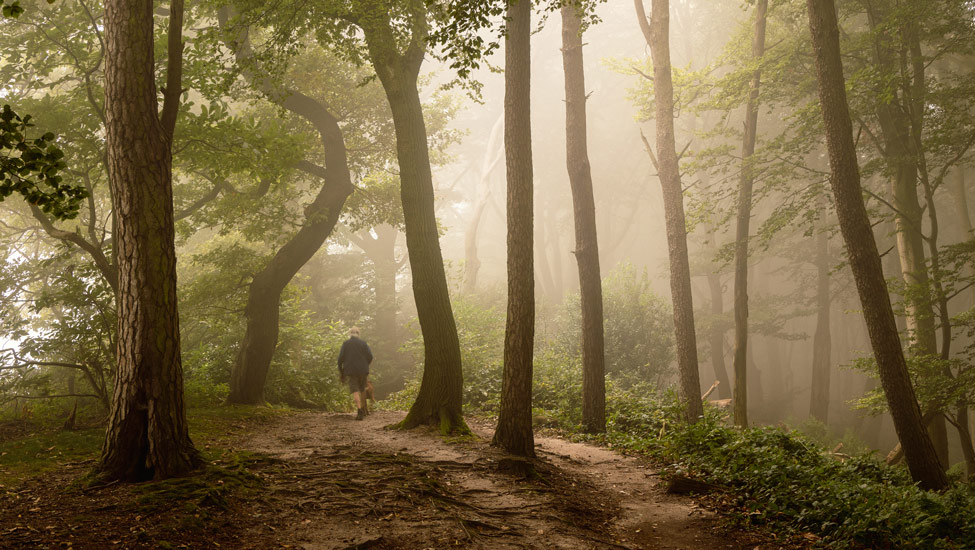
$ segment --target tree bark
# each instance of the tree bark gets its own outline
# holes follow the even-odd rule
[[[925,489],[938,490],[946,487],[948,482],[931,441],[923,427],[920,411],[904,358],[872,228],[864,205],[839,47],[839,32],[833,0],[807,0],[820,97],[830,160],[831,181],[839,222],[860,298],[882,384],[898,437],[901,441],[912,477]]]
[[[384,88],[392,113],[395,128],[407,249],[412,273],[412,284],[419,322],[424,342],[424,369],[418,396],[407,415],[397,426],[406,429],[426,424],[438,426],[441,433],[469,432],[462,415],[463,377],[459,340],[450,302],[436,219],[433,183],[425,123],[417,86],[417,79],[426,48],[426,15],[422,2],[415,0],[409,3],[409,16],[412,36],[402,52],[396,49],[401,40],[394,36],[387,11],[376,12],[377,6],[365,6],[369,11],[358,14],[370,59]]]
[[[604,432],[606,428],[605,404],[605,364],[603,306],[593,185],[587,143],[586,99],[581,19],[575,6],[568,5],[561,8],[562,24],[562,47],[566,101],[566,145],[567,167],[573,200],[576,248],[574,252],[578,267],[581,299],[583,380],[582,389],[582,421],[584,430],[590,433]]]
[[[118,217],[115,240],[118,257],[118,368],[103,449],[96,469],[104,479],[130,481],[164,478],[186,474],[201,465],[201,458],[189,438],[185,414],[177,305],[172,186],[172,137],[181,89],[182,27],[182,0],[174,0],[170,16],[168,69],[162,114],[158,110],[154,68],[153,3],[149,0],[108,0],[104,16],[106,48],[105,69],[107,155],[114,210]]]
[[[749,230],[752,205],[752,195],[754,179],[753,158],[757,135],[758,106],[761,71],[757,67],[752,77],[746,108],[742,153],[742,162],[738,201],[735,255],[735,281],[734,300],[735,322],[735,348],[734,361],[735,383],[733,402],[734,424],[741,427],[748,427],[747,355],[748,325],[748,256]],[[765,35],[768,0],[758,0],[755,13],[755,28],[752,51],[752,59],[757,63],[764,54]]]
[[[508,3],[505,42],[505,148],[507,175],[507,264],[508,292],[501,402],[497,428],[492,442],[514,455],[535,457],[532,424],[532,385],[535,308],[533,244],[533,173],[530,114],[530,64],[531,0],[515,0]]]
[[[683,202],[683,193],[676,150],[674,127],[673,88],[670,58],[669,35],[669,0],[651,0],[651,21],[646,17],[642,0],[634,0],[640,27],[650,48],[654,71],[655,120],[657,149],[656,164],[663,192],[670,265],[670,279],[674,313],[675,335],[680,382],[679,391],[680,397],[685,406],[685,418],[690,423],[696,422],[703,414],[703,406],[701,401],[691,283]]]
[[[812,375],[810,403],[810,416],[818,420],[824,424],[828,423],[830,391],[831,358],[830,311],[831,302],[829,290],[829,272],[830,266],[828,236],[825,228],[821,228],[816,237],[817,299],[817,322],[813,342]],[[823,208],[823,216],[827,212]]]

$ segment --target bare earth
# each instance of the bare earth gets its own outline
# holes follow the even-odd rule
[[[414,550],[450,548],[493,549],[615,549],[692,550],[796,548],[770,535],[732,530],[690,498],[667,495],[656,471],[638,458],[622,456],[608,449],[551,438],[536,438],[538,460],[533,462],[535,474],[526,475],[525,462],[511,459],[488,444],[494,426],[472,424],[477,437],[445,440],[428,430],[399,431],[383,429],[404,417],[402,412],[376,412],[360,422],[350,415],[306,412],[235,424],[226,433],[236,451],[248,451],[256,455],[224,454],[214,460],[206,482],[192,478],[152,484],[67,488],[91,468],[93,460],[64,465],[60,470],[32,478],[17,487],[0,487],[0,548],[201,548],[264,549],[268,548]],[[246,468],[258,477],[247,489],[219,491],[247,474],[233,474],[239,456],[252,456]]]
[[[348,414],[306,414],[287,418],[243,443],[247,449],[279,457],[295,477],[277,479],[270,490],[272,500],[278,493],[285,502],[295,491],[305,495],[297,507],[306,513],[278,531],[305,549],[364,548],[399,548],[568,549],[613,548],[660,549],[787,548],[781,544],[758,541],[754,535],[727,532],[712,515],[690,499],[667,495],[655,471],[638,459],[622,456],[608,449],[551,438],[536,439],[540,477],[532,480],[506,470],[505,456],[488,445],[493,426],[471,425],[478,438],[447,442],[431,432],[419,430],[404,432],[383,429],[403,417],[400,412],[377,412],[358,423]]]

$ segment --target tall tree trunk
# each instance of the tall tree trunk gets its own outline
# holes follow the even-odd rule
[[[676,150],[674,126],[673,88],[669,41],[669,0],[651,0],[651,21],[646,17],[642,0],[634,0],[640,27],[650,48],[654,71],[655,120],[657,151],[655,162],[663,191],[669,254],[677,356],[680,380],[679,395],[685,406],[685,419],[692,424],[703,415],[698,368],[696,339],[693,314],[692,292],[687,245],[687,234],[683,203],[683,193]]]
[[[544,303],[554,302],[555,288],[549,257],[548,241],[546,233],[546,222],[547,216],[544,208],[540,208],[540,213],[538,223],[533,223],[533,227],[535,270],[536,274],[535,279],[536,288],[541,297],[541,302]]]
[[[505,144],[508,187],[507,202],[507,258],[508,292],[501,402],[498,423],[493,442],[512,454],[535,457],[532,424],[532,385],[535,305],[533,255],[533,172],[530,115],[530,62],[531,0],[515,0],[508,4],[505,43]]]
[[[426,47],[426,16],[422,2],[410,2],[411,38],[403,53],[395,49],[400,41],[395,37],[389,22],[389,14],[383,11],[372,11],[360,14],[360,19],[372,63],[383,86],[391,108],[395,127],[406,240],[412,275],[412,284],[419,322],[424,342],[424,370],[418,395],[406,417],[397,426],[401,428],[410,428],[422,425],[435,425],[443,434],[469,431],[462,415],[463,374],[457,329],[451,307],[436,219],[433,184],[426,130],[417,85],[417,79]]]
[[[323,148],[325,168],[306,161],[298,163],[299,169],[322,180],[323,184],[313,202],[305,208],[305,224],[272,258],[264,268],[253,276],[245,309],[246,329],[231,371],[229,403],[256,404],[263,402],[267,376],[278,339],[280,295],[294,276],[321,247],[334,229],[347,197],[352,193],[353,187],[343,135],[336,118],[318,101],[301,93],[282,88],[265,76],[253,72],[246,63],[253,56],[246,32],[238,29],[229,29],[237,32],[228,42],[250,83],[277,104],[311,123],[319,134]],[[231,7],[223,7],[218,14],[219,25],[226,30],[232,14]]]
[[[108,0],[104,16],[106,48],[105,69],[107,155],[114,210],[119,217],[114,235],[118,254],[118,365],[110,415],[100,461],[96,469],[104,479],[131,481],[166,478],[186,474],[202,462],[188,435],[184,404],[177,304],[172,188],[172,141],[181,90],[182,29],[183,2],[175,0],[171,6],[167,76],[162,113],[158,112],[154,67],[153,3],[149,0]]]
[[[902,444],[912,478],[925,489],[936,490],[946,487],[948,482],[931,441],[923,427],[920,412],[904,358],[872,228],[864,205],[839,48],[839,32],[833,0],[807,0],[820,96],[830,160],[831,181],[839,222],[862,305],[883,388],[898,436]]]
[[[748,323],[748,249],[754,175],[753,157],[757,138],[758,105],[761,70],[757,67],[751,79],[749,96],[746,107],[742,153],[742,164],[739,190],[735,254],[735,281],[734,300],[735,322],[735,350],[734,361],[735,383],[733,402],[734,421],[737,426],[748,427],[747,357]],[[768,0],[758,0],[755,13],[755,29],[752,50],[752,58],[757,64],[764,54]]]
[[[893,200],[896,238],[902,276],[908,289],[906,298],[907,327],[914,341],[914,354],[922,356],[932,356],[938,353],[935,320],[931,290],[924,249],[925,239],[922,230],[923,211],[918,198],[919,172],[923,161],[921,152],[913,142],[912,133],[919,132],[923,121],[923,67],[913,75],[906,74],[907,60],[911,58],[910,43],[917,39],[916,32],[909,32],[905,25],[898,37],[903,39],[895,46],[892,38],[886,35],[883,28],[890,16],[880,4],[870,4],[867,11],[870,27],[875,32],[874,61],[883,73],[911,83],[905,87],[895,89],[892,100],[877,103],[877,116],[883,142],[882,153],[889,170],[893,176],[890,181]],[[932,420],[928,427],[934,445],[943,466],[949,465],[947,433],[944,416],[930,415]],[[929,408],[941,410],[945,404],[927,404]],[[898,59],[903,60],[903,67],[894,64]]]
[[[566,143],[567,165],[573,200],[576,248],[574,252],[578,265],[581,301],[583,378],[582,391],[582,421],[584,430],[590,433],[604,432],[606,428],[605,405],[605,365],[603,307],[594,196],[587,144],[586,99],[581,20],[576,7],[568,5],[561,8],[562,24],[562,47],[566,101]]]
[[[829,255],[828,234],[825,228],[821,228],[816,238],[817,298],[817,320],[813,343],[812,374],[810,405],[810,416],[818,420],[824,424],[828,423],[830,392],[831,356],[830,313],[831,300],[829,286],[829,278],[830,262]],[[823,215],[825,220],[826,211],[823,207]]]
[[[724,352],[724,330],[719,322],[713,322],[709,335],[709,342],[711,362],[716,378],[719,383],[717,390],[719,399],[728,399],[732,397],[732,388],[725,361]],[[719,273],[709,272],[707,277],[710,293],[710,302],[711,314],[714,319],[718,319],[724,314],[723,301],[723,290]]]

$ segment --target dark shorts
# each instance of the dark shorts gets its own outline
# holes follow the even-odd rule
[[[348,381],[349,389],[351,393],[360,392],[364,392],[367,384],[368,374],[363,375],[353,375],[347,376]]]

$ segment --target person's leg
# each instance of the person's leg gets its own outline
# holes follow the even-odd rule
[[[356,391],[352,394],[355,405],[357,409],[361,409],[363,408],[362,403],[362,397],[361,392],[357,391]]]

